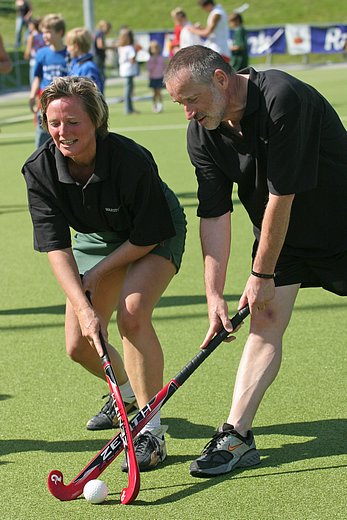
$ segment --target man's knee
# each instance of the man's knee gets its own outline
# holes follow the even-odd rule
[[[257,312],[256,314],[251,316],[251,331],[256,333],[268,335],[266,334],[272,331],[277,334],[283,335],[286,328],[289,322],[289,318],[287,314],[282,313],[281,310],[271,306],[268,306],[262,311]]]

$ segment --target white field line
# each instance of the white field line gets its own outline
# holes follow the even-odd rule
[[[20,116],[9,118],[2,120],[0,120],[0,126],[3,125],[15,123],[28,121],[30,120],[34,120],[34,115],[32,112],[31,114]]]
[[[187,128],[187,124],[175,124],[173,125],[164,125],[142,126],[133,126],[118,128],[112,128],[110,131],[118,133],[131,132],[161,131],[184,130]],[[2,133],[0,129],[0,139],[11,139],[30,138],[30,137],[34,138],[34,132],[24,132],[6,133]]]

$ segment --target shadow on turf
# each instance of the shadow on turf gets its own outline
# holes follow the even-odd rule
[[[0,394],[0,401],[3,401],[14,397],[13,395],[7,394]]]
[[[347,454],[346,441],[347,419],[328,419],[326,420],[299,423],[281,424],[254,428],[254,433],[256,438],[262,435],[275,435],[295,437],[310,437],[307,441],[298,440],[297,442],[285,442],[282,446],[274,448],[265,448],[261,449],[261,456],[266,458],[262,460],[261,468],[276,467],[280,465],[297,461],[315,458]]]
[[[28,206],[26,205],[0,205],[0,215],[3,214],[16,213],[23,212],[27,212],[28,210]]]
[[[182,295],[178,296],[163,296],[158,303],[157,308],[174,307],[198,305],[202,304],[206,306],[206,299],[205,295]],[[56,305],[40,307],[35,307],[11,309],[0,309],[0,316],[13,315],[59,314],[65,314],[65,304],[63,305]],[[229,301],[233,301],[238,302],[239,296],[229,294],[224,297]]]
[[[206,305],[206,299],[205,295],[181,295],[177,296],[163,296],[158,303],[156,307],[158,308],[175,307],[199,305]],[[44,314],[61,315],[65,314],[65,304],[57,305],[38,307],[21,308],[11,309],[0,309],[0,316],[15,315],[29,315]],[[331,309],[336,308],[338,309],[347,308],[347,303],[341,300],[341,302],[328,305],[324,304],[325,303],[310,305],[298,304],[296,307],[296,311],[307,310],[317,311],[323,309]],[[239,295],[226,294],[225,299],[229,302],[239,302]]]
[[[34,147],[34,143],[33,138],[28,139],[26,138],[19,137],[13,138],[13,141],[10,141],[11,137],[6,137],[6,140],[2,141],[0,141],[0,146],[18,145],[19,143],[22,144],[32,144]]]

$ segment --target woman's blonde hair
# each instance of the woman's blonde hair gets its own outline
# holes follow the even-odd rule
[[[97,136],[104,137],[108,135],[108,122],[109,112],[107,104],[103,96],[99,91],[95,83],[89,78],[73,76],[67,76],[65,77],[57,77],[52,82],[43,92],[41,97],[42,127],[48,132],[47,115],[47,110],[50,103],[54,100],[66,97],[78,97],[83,103],[85,110],[95,127]]]

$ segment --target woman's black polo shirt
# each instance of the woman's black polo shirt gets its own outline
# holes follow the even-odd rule
[[[156,164],[150,152],[133,141],[121,135],[110,133],[106,138],[97,140],[96,162],[95,171],[86,185],[82,186],[75,182],[69,174],[66,159],[50,140],[27,160],[22,170],[27,184],[29,207],[34,229],[34,249],[45,252],[71,247],[70,228],[83,233],[114,231],[121,237],[128,240],[135,245],[144,246],[162,242],[176,234],[164,192],[169,189],[159,176]]]
[[[283,249],[286,253],[301,256],[329,256],[338,252],[347,251],[347,133],[334,109],[314,88],[283,72],[275,70],[257,72],[251,68],[241,71],[250,74],[246,107],[241,123],[243,138],[238,137],[222,123],[217,130],[206,130],[193,119],[188,126],[188,152],[195,169],[198,182],[198,216],[205,218],[216,217],[233,210],[232,197],[233,183],[237,184],[238,196],[247,211],[254,226],[255,235],[259,239],[259,232],[269,193],[281,195],[295,194],[289,227]]]

